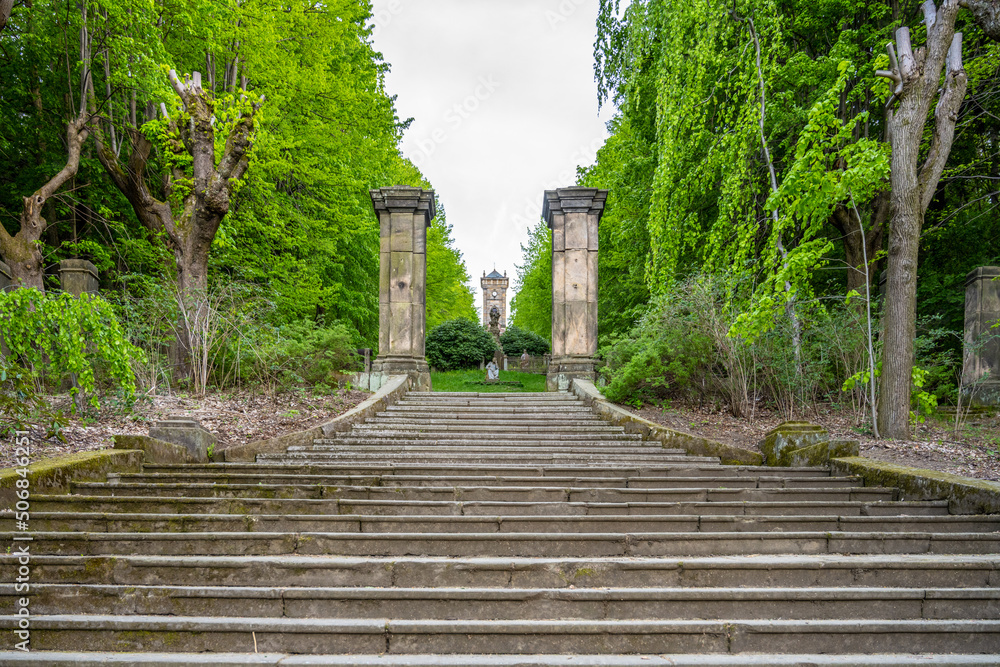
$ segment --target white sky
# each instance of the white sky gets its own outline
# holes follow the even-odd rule
[[[402,149],[434,186],[439,205],[444,205],[457,247],[462,253],[472,279],[477,308],[481,306],[480,277],[495,268],[513,279],[527,231],[540,217],[543,190],[574,185],[577,165],[590,165],[607,135],[604,123],[611,115],[609,104],[599,117],[593,69],[593,46],[598,2],[594,0],[373,0],[374,44],[392,68],[387,78],[388,93],[397,95],[399,117],[415,119],[404,137]]]

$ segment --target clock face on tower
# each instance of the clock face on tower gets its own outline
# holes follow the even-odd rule
[[[497,297],[498,294],[496,290],[492,291],[492,295],[493,297]]]

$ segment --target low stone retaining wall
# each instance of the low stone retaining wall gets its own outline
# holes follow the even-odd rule
[[[266,440],[255,441],[245,445],[229,448],[216,453],[213,459],[228,462],[254,462],[258,454],[285,452],[290,445],[310,445],[315,439],[327,437],[333,433],[347,431],[356,423],[361,423],[368,418],[396,403],[411,388],[412,380],[407,375],[389,376],[379,390],[368,399],[351,410],[320,426]]]
[[[645,439],[660,441],[665,448],[683,448],[692,455],[719,457],[723,465],[763,465],[763,456],[759,453],[692,435],[674,431],[634,415],[606,400],[593,383],[588,380],[572,379],[571,390],[604,419],[625,428],[626,432],[641,434]]]
[[[102,451],[84,452],[45,459],[28,466],[29,489],[31,493],[68,493],[71,481],[105,481],[109,472],[140,472],[144,458],[143,451],[127,450],[100,450]],[[17,468],[7,468],[0,471],[0,504],[12,506],[16,499],[16,482],[22,478]]]
[[[949,509],[952,514],[1000,513],[1000,483],[964,477],[942,472],[887,463],[856,456],[832,459],[830,463],[833,474],[844,476],[857,476],[863,478],[867,486],[883,486],[900,488],[904,500],[949,500]]]

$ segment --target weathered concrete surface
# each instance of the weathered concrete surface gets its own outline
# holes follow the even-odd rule
[[[372,396],[351,410],[320,426],[266,440],[255,441],[243,446],[233,447],[223,450],[216,455],[218,460],[229,462],[254,462],[258,454],[273,454],[285,452],[292,445],[311,445],[315,439],[326,437],[335,432],[349,431],[354,424],[359,424],[397,402],[413,385],[413,379],[407,375],[393,376]]]
[[[426,229],[436,214],[435,191],[406,186],[396,186],[369,191],[380,226],[379,354],[372,367],[372,376],[406,374],[412,376],[416,389],[430,390],[429,367],[425,359],[426,311]]]
[[[144,453],[144,463],[149,464],[194,463],[208,462],[208,457],[200,458],[194,455],[188,448],[181,445],[157,439],[149,436],[135,435],[114,435],[115,450],[138,450]]]
[[[172,418],[156,422],[149,430],[149,437],[161,441],[169,443],[185,448],[190,454],[194,462],[206,462],[210,459],[208,452],[213,449],[217,439],[212,433],[202,427],[198,420],[179,418]]]
[[[60,284],[63,291],[77,297],[84,293],[95,294],[99,292],[99,278],[96,266],[88,260],[74,259],[66,259],[59,263],[59,274]]]
[[[571,187],[544,192],[543,216],[552,232],[552,360],[547,373],[547,386],[549,391],[566,390],[573,378],[593,380],[597,345],[598,287],[598,229],[608,191],[593,188]]]
[[[801,421],[786,421],[769,431],[760,445],[766,465],[777,466],[790,465],[782,461],[788,461],[788,456],[792,451],[829,441],[829,433],[819,425]]]
[[[762,465],[764,456],[756,452],[695,436],[674,431],[634,415],[606,400],[591,381],[578,378],[572,380],[572,391],[603,418],[613,423],[624,427],[626,432],[641,434],[644,439],[660,441],[665,448],[682,448],[690,454],[701,456],[718,457],[724,465]]]
[[[993,328],[1000,319],[1000,266],[978,267],[967,275],[966,282],[964,336],[965,344],[963,371],[963,390],[967,392],[973,403],[981,405],[1000,405],[1000,334],[1000,330]]]
[[[41,460],[28,466],[27,478],[30,483],[30,490],[33,494],[44,493],[67,493],[71,482],[90,481],[105,481],[109,472],[137,472],[141,470],[144,456],[143,451],[127,450],[102,450],[102,451],[78,453]],[[15,468],[0,469],[0,503],[7,504],[16,501],[16,482],[22,478]]]
[[[862,477],[868,486],[893,486],[899,488],[903,500],[926,500],[947,499],[952,514],[1000,513],[1000,483],[963,477],[942,472],[899,465],[871,460],[863,457],[857,456],[833,459],[829,463],[834,474]]]

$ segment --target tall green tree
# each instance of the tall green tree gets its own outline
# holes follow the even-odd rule
[[[544,221],[540,220],[529,233],[528,245],[521,245],[524,264],[516,266],[515,294],[511,301],[512,323],[520,328],[534,333],[547,340],[551,340],[552,312],[552,245],[551,232]]]

